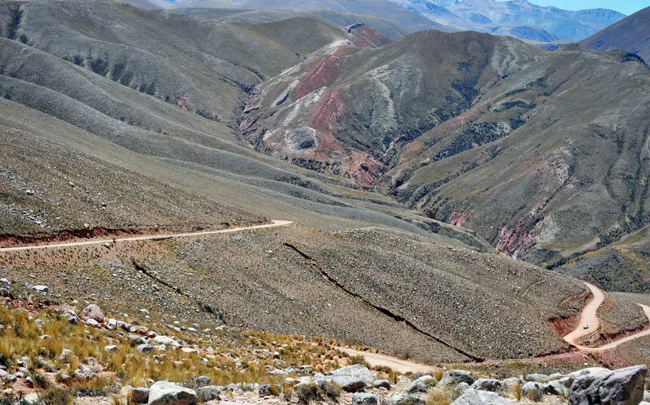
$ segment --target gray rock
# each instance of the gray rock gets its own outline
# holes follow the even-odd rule
[[[99,323],[104,323],[104,313],[99,306],[94,304],[90,304],[83,310],[81,314],[81,318],[86,321],[89,319],[92,319]]]
[[[542,386],[544,393],[548,395],[563,396],[568,396],[569,392],[560,381],[555,380],[545,384]]]
[[[439,382],[435,378],[429,375],[425,375],[417,379],[407,386],[405,390],[409,393],[425,393],[431,388],[435,386]]]
[[[644,391],[643,400],[643,401],[647,401],[646,402],[650,401],[650,391],[646,391],[648,390]]]
[[[137,345],[142,344],[148,342],[144,338],[138,335],[133,334],[129,334],[131,335],[128,335],[128,339],[130,340],[132,345]]]
[[[70,359],[70,357],[72,354],[72,350],[64,348],[58,358],[61,361],[65,363],[69,363]]]
[[[554,373],[549,376],[550,381],[559,380],[565,377],[566,376],[560,373]]]
[[[148,330],[148,328],[144,326],[138,325],[134,325],[130,327],[129,332],[133,334],[138,334],[144,336],[147,334]]]
[[[528,398],[532,401],[537,402],[543,398],[544,392],[542,385],[539,382],[527,382],[522,386],[521,393],[522,397]]]
[[[5,379],[6,382],[10,383],[14,383],[17,379],[16,375],[14,374],[7,374],[4,379]]]
[[[67,319],[69,323],[73,324],[77,324],[80,322],[80,318],[79,317],[74,311],[70,310],[66,310],[63,312],[63,316]]]
[[[209,385],[201,387],[197,390],[198,395],[203,402],[213,401],[211,400],[219,399],[220,393],[226,389],[222,386],[215,386]]]
[[[353,405],[377,405],[378,401],[376,395],[369,393],[355,393],[354,395],[353,393],[352,401]]]
[[[153,346],[150,345],[146,343],[145,343],[137,346],[136,350],[139,352],[144,353],[148,353],[152,351],[153,351]]]
[[[270,384],[263,384],[265,385],[261,385],[258,391],[259,396],[262,397],[266,397],[273,396],[273,392],[272,387]]]
[[[199,376],[194,379],[194,381],[197,387],[201,387],[208,386],[211,384],[210,378],[206,376]]]
[[[493,392],[469,389],[462,395],[451,404],[453,405],[510,405],[511,402]]]
[[[474,383],[475,380],[471,372],[462,370],[452,370],[444,373],[444,374],[437,386],[442,387],[449,385],[455,386],[462,382],[464,382],[470,385]]]
[[[470,389],[470,385],[464,382],[460,382],[454,389],[454,392],[459,396],[466,392],[466,391]]]
[[[117,327],[117,320],[111,318],[107,320],[106,320],[105,324],[104,324],[107,329],[112,330],[116,329]]]
[[[494,379],[480,378],[472,384],[471,388],[476,390],[496,392],[502,388],[502,383],[498,380]]]
[[[87,325],[92,327],[99,328],[101,327],[101,324],[95,320],[93,319],[87,319],[85,322]]]
[[[35,405],[40,404],[39,394],[35,392],[25,395],[20,402],[21,404],[28,405]]]
[[[385,379],[380,379],[373,382],[373,387],[378,388],[384,388],[388,390],[392,389],[391,388],[391,385],[389,381]]]
[[[518,378],[513,378],[515,377],[511,378],[508,378],[501,381],[504,390],[511,390],[521,385],[521,380]]]
[[[355,365],[344,367],[329,373],[329,375],[338,376],[350,376],[362,380],[365,384],[372,385],[375,379],[375,376],[368,368],[358,364]]]
[[[647,372],[647,368],[644,364],[643,366],[635,366],[613,371],[607,370],[602,370],[587,374],[584,374],[576,378],[571,388],[569,399],[569,405],[581,405],[585,404],[594,405],[602,404],[635,405],[639,404],[643,399],[644,392],[643,388],[645,379]]]
[[[528,381],[543,383],[546,383],[550,381],[550,377],[548,375],[542,374],[532,373],[534,374],[530,374],[526,375],[525,380]]]
[[[148,405],[193,405],[197,403],[198,397],[195,391],[166,381],[159,381],[152,385],[149,390],[149,394]]]
[[[424,405],[426,404],[425,400],[417,396],[410,395],[406,394],[399,394],[392,397],[387,401],[388,405]]]
[[[115,345],[108,345],[104,347],[104,351],[106,351],[115,352],[119,350],[119,347]]]
[[[149,398],[149,389],[147,388],[134,388],[131,393],[131,401],[138,404],[143,404],[148,402]]]
[[[337,376],[327,376],[321,381],[328,381],[340,387],[347,392],[357,392],[363,390],[366,386],[365,382],[359,378],[347,375],[341,375]]]
[[[46,294],[49,292],[49,288],[47,286],[43,285],[35,285],[37,286],[33,286],[32,289],[33,290],[37,292]]]

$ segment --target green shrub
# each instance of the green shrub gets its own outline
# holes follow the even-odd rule
[[[340,387],[332,382],[326,381],[321,381],[318,386],[321,394],[328,398],[336,399],[340,396],[342,391]]]
[[[294,392],[298,399],[299,403],[306,404],[312,401],[320,398],[320,392],[319,388],[316,383],[303,383],[296,386]]]

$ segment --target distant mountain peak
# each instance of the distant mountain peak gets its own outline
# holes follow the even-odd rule
[[[607,9],[592,9],[576,11],[565,10],[553,7],[535,5],[526,0],[512,0],[504,2],[498,2],[494,0],[391,0],[432,20],[455,28],[513,36],[524,39],[546,42],[562,39],[581,40],[615,23],[626,16],[621,13]]]

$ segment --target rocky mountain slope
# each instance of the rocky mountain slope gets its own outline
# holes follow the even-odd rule
[[[343,41],[258,86],[247,106],[241,127],[248,142],[259,150],[321,172],[349,177],[364,187],[380,189],[433,218],[473,229],[500,251],[547,266],[558,266],[565,257],[609,244],[622,235],[633,232],[646,225],[644,187],[647,167],[642,157],[643,134],[646,127],[647,99],[648,67],[622,53],[593,53],[574,46],[551,54],[515,40],[473,33],[449,34],[429,30],[381,47],[358,47]]]
[[[621,49],[636,55],[642,58],[647,62],[650,58],[650,35],[646,28],[650,20],[650,8],[646,8],[583,40],[581,43],[584,47],[601,50],[616,49]]]
[[[62,239],[222,227],[284,218],[299,223],[294,227],[216,237],[123,244],[109,242],[98,246],[2,253],[1,273],[24,285],[35,277],[77,299],[92,299],[115,311],[132,313],[134,301],[161,315],[176,314],[190,320],[280,332],[330,336],[434,361],[537,356],[569,349],[552,323],[575,315],[588,295],[582,282],[495,253],[488,238],[494,231],[480,221],[494,211],[471,189],[472,200],[464,200],[464,189],[435,191],[436,175],[410,147],[448,128],[447,138],[426,142],[419,152],[441,157],[441,165],[459,158],[474,160],[476,170],[504,170],[499,156],[516,153],[529,142],[525,109],[542,116],[534,125],[548,124],[556,99],[593,73],[588,61],[599,60],[597,74],[610,77],[616,72],[627,87],[612,96],[612,106],[586,105],[595,116],[645,88],[646,67],[617,59],[619,55],[569,50],[550,55],[513,39],[474,33],[447,34],[429,30],[395,42],[364,24],[339,28],[316,19],[295,18],[263,24],[227,23],[135,7],[109,1],[51,3],[4,1],[0,58],[0,196],[1,242],[4,247]],[[552,123],[543,159],[553,170],[541,177],[553,185],[564,166]],[[622,151],[640,150],[627,137],[627,120],[643,111],[642,103],[620,112]],[[529,209],[513,205],[502,211],[500,221],[516,223]],[[639,328],[635,312],[610,332]],[[492,121],[469,118],[495,104]],[[458,135],[449,123],[468,122],[467,133]],[[586,118],[575,117],[577,142]],[[432,199],[438,191],[450,197],[443,201]],[[478,232],[456,227],[463,220]],[[606,146],[615,141],[605,133],[601,142]],[[576,231],[571,228],[560,236],[571,239]],[[475,211],[456,209],[475,203]],[[560,201],[570,207],[575,198]],[[531,243],[533,254],[542,248]]]

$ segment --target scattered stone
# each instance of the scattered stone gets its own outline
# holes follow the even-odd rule
[[[148,402],[149,398],[149,389],[147,388],[134,388],[131,393],[131,401],[138,404],[143,404]]]
[[[469,389],[462,395],[451,404],[453,405],[510,405],[511,402],[493,392]]]
[[[384,388],[388,390],[392,389],[391,388],[391,385],[389,381],[385,379],[380,379],[373,382],[373,387],[378,388]]]
[[[387,401],[389,405],[424,405],[426,404],[425,400],[419,397],[411,395],[405,394],[399,394],[391,398]]]
[[[86,321],[92,319],[101,324],[104,322],[104,313],[98,305],[94,304],[91,304],[84,308],[81,314],[81,318]]]
[[[534,374],[530,374],[526,375],[525,380],[528,381],[543,383],[546,383],[550,381],[550,377],[547,375],[543,374],[539,374],[533,373]]]
[[[367,367],[358,364],[354,364],[356,365],[347,366],[329,373],[330,375],[339,376],[348,376],[355,377],[361,380],[366,384],[371,385],[374,381],[376,377]]]
[[[198,397],[195,391],[166,381],[159,381],[152,385],[149,390],[149,396],[148,405],[167,405],[171,404],[178,405],[193,405],[197,403]]]
[[[101,326],[101,324],[95,320],[91,318],[92,319],[89,319],[85,320],[85,323],[89,326],[97,328],[100,328]]]
[[[35,392],[25,395],[20,402],[21,404],[28,405],[35,405],[40,404],[39,394]]]
[[[561,382],[557,380],[554,380],[546,384],[543,384],[543,390],[545,394],[549,395],[560,396],[564,396],[564,397],[568,396],[568,390],[563,386]]]
[[[130,335],[128,335],[128,340],[131,341],[132,345],[137,345],[147,343],[147,341],[142,337],[138,335],[132,334]]]
[[[279,390],[269,384],[264,384],[259,387],[258,393],[260,397],[263,397],[276,396],[279,394]]]
[[[455,386],[460,383],[464,382],[470,385],[474,383],[475,380],[471,372],[462,370],[453,370],[445,372],[443,376],[438,384],[439,387],[444,387],[448,385],[452,385]]]
[[[211,400],[219,399],[220,393],[226,389],[222,386],[205,386],[198,389],[198,395],[203,402],[213,401]]]
[[[544,391],[542,385],[536,382],[527,382],[522,386],[521,393],[522,397],[526,397],[532,401],[536,402],[540,401],[543,397]]]
[[[59,357],[58,356],[59,361],[61,361],[65,363],[69,363],[70,359],[70,357],[72,354],[72,350],[63,348],[61,353]]]
[[[63,315],[69,322],[70,323],[75,325],[79,323],[80,322],[80,318],[79,317],[74,311],[70,310],[64,310]]]
[[[377,400],[377,396],[371,393],[355,393],[354,395],[353,393],[352,401],[353,405],[377,405],[378,401]]]
[[[200,387],[209,386],[211,383],[210,378],[206,376],[199,376],[194,379],[194,383],[196,384],[197,388]]]
[[[439,382],[435,378],[429,375],[425,375],[417,379],[410,384],[406,387],[405,391],[409,393],[426,393],[431,388],[435,386]]]
[[[117,320],[111,318],[105,321],[104,325],[107,329],[112,330],[116,329],[118,326]]]
[[[144,353],[148,353],[152,351],[153,351],[153,346],[150,345],[146,343],[144,343],[139,345],[138,345],[136,349],[139,352]]]
[[[349,392],[355,392],[362,391],[366,386],[365,382],[359,378],[347,375],[340,375],[338,376],[326,376],[322,381],[328,381],[341,387],[344,391]]]
[[[49,288],[47,286],[41,285],[35,285],[37,286],[32,286],[32,290],[43,294],[47,294],[49,292]]]
[[[495,392],[502,389],[502,383],[498,380],[494,379],[480,378],[472,384],[471,388],[476,390],[487,391]]]
[[[107,351],[111,352],[115,352],[119,350],[118,346],[114,345],[108,345],[104,347],[104,350]]]
[[[569,405],[580,405],[587,404],[591,405],[604,404],[635,405],[639,403],[643,400],[644,390],[644,383],[647,372],[647,367],[644,365],[640,366],[635,366],[613,371],[607,370],[584,374],[576,378],[571,388],[569,399]]]
[[[454,392],[459,396],[463,394],[468,390],[470,389],[470,385],[464,382],[460,382],[454,389]]]
[[[132,327],[131,325],[129,332],[133,334],[138,334],[144,336],[147,334],[148,330],[148,328],[144,326],[138,325],[133,325]]]

